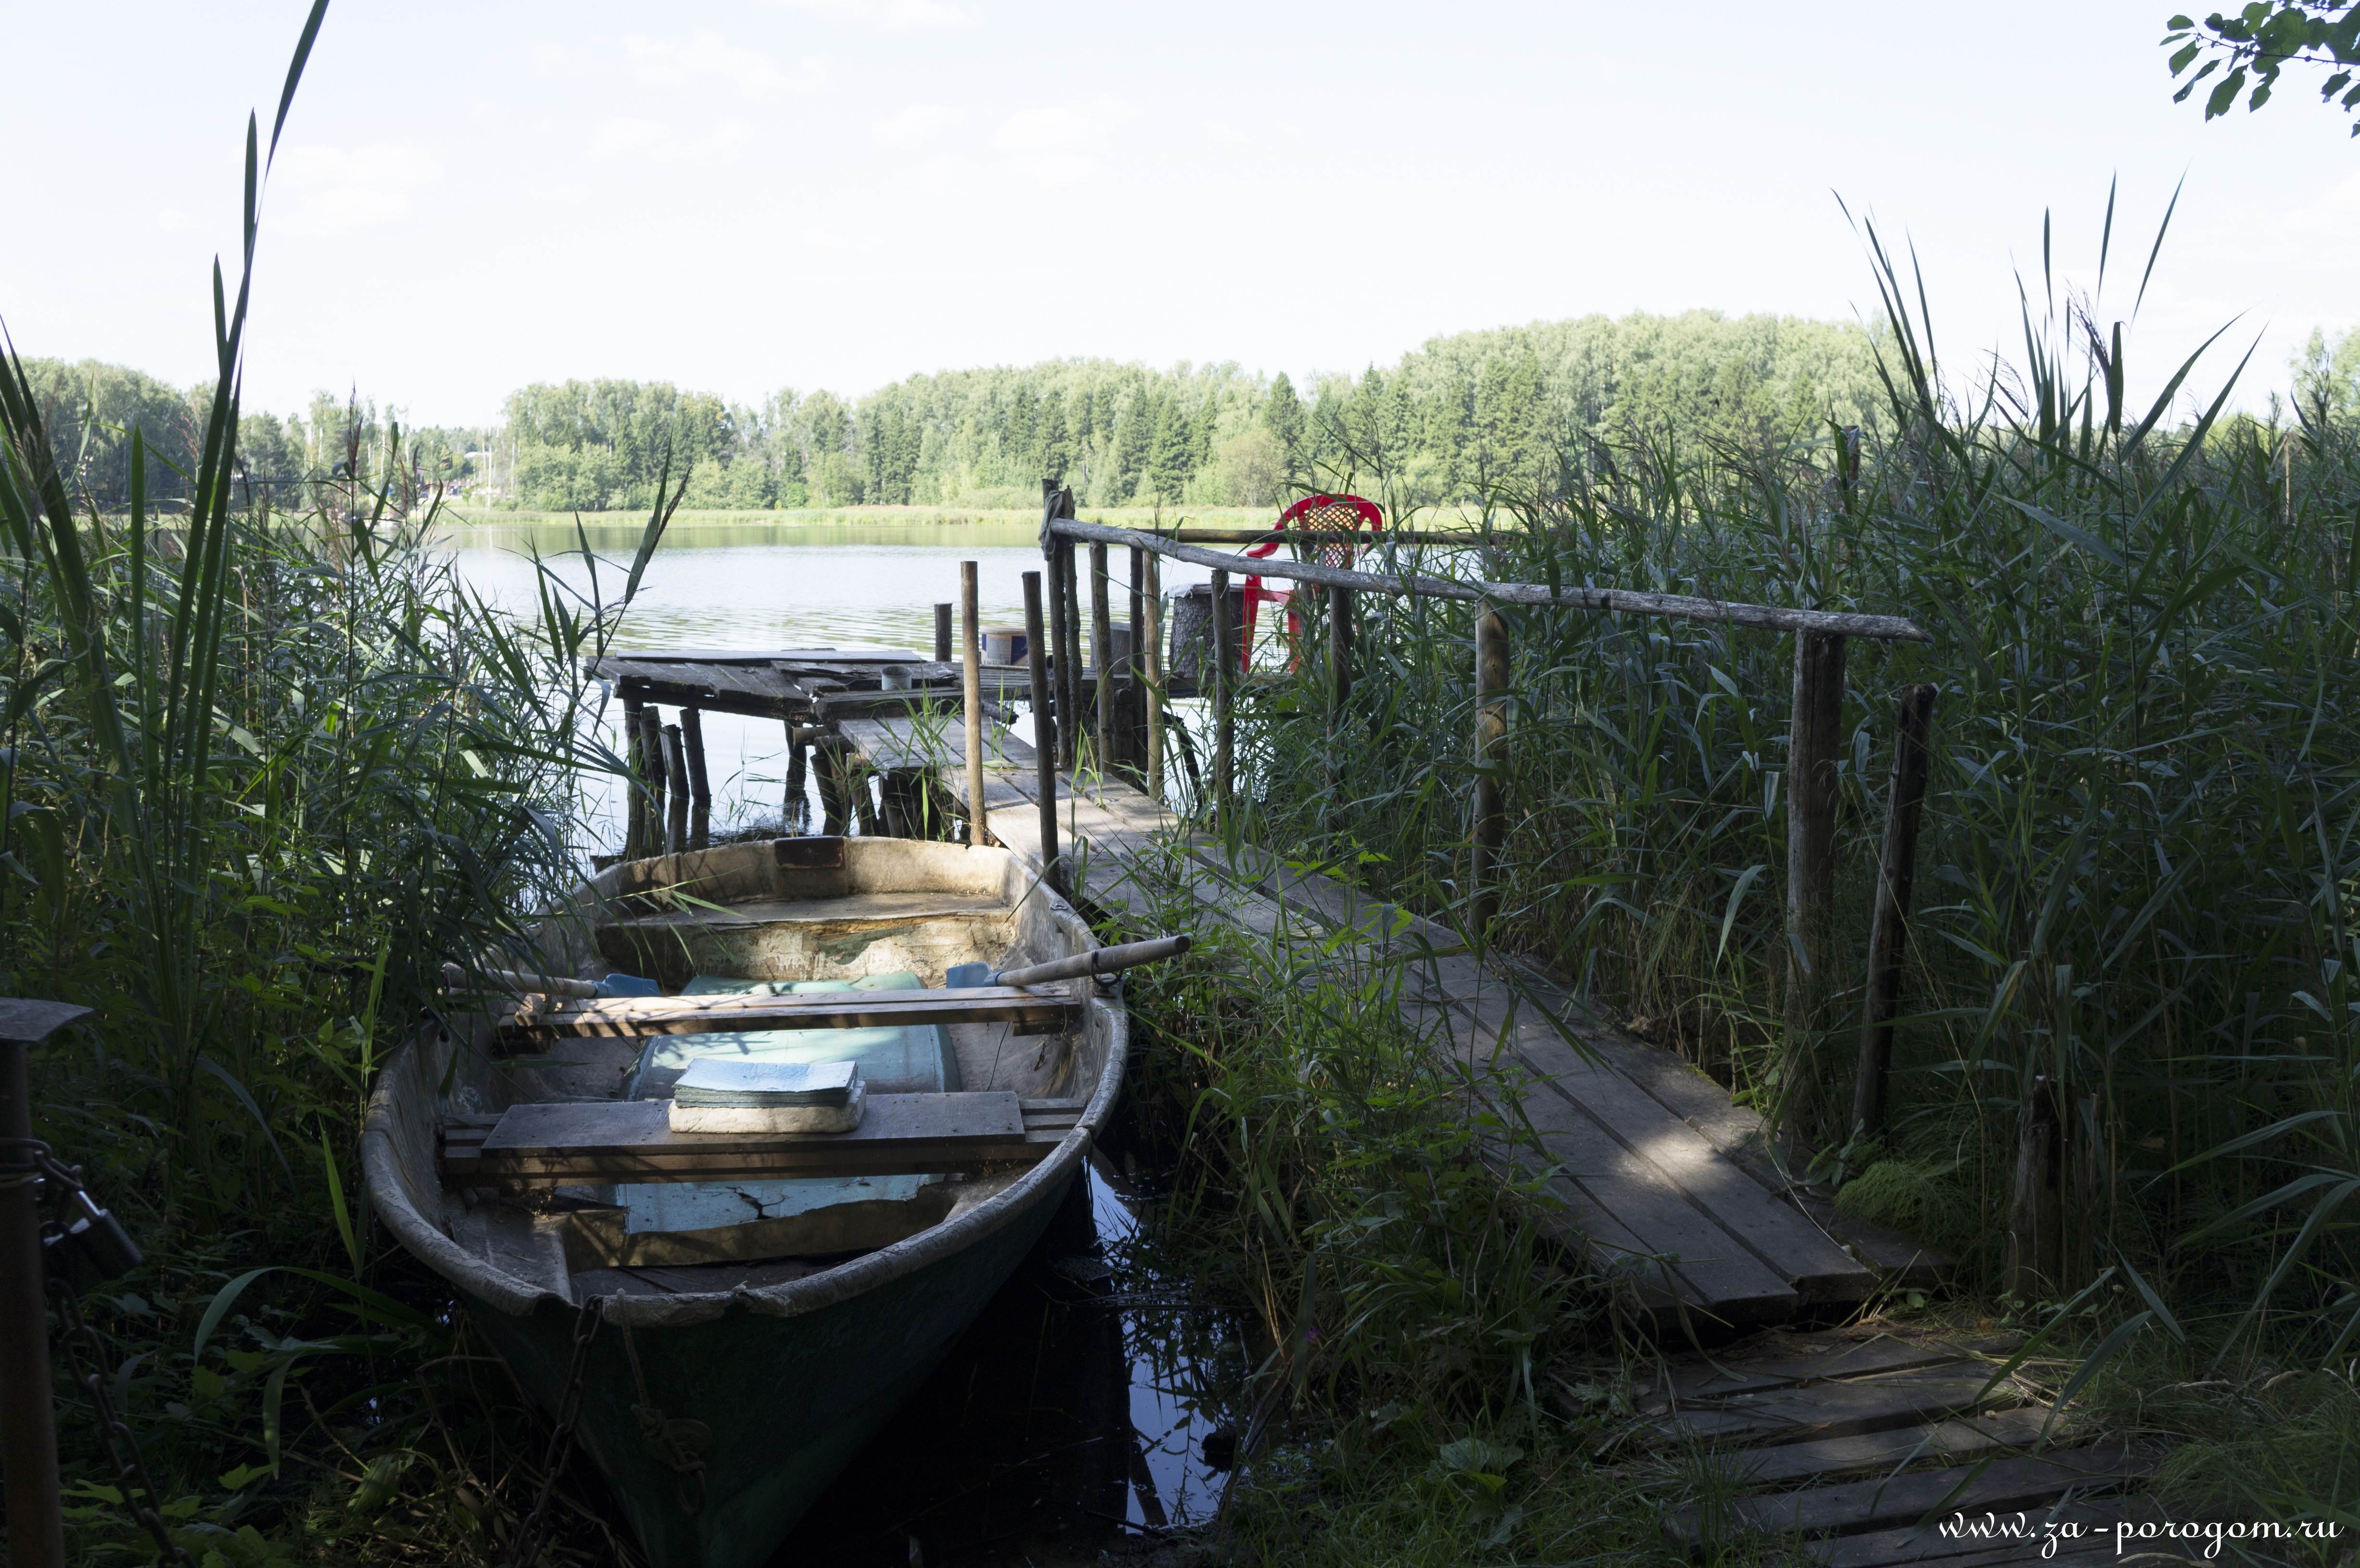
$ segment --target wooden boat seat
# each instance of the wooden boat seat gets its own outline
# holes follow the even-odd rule
[[[669,1126],[667,1103],[660,1100],[520,1104],[497,1117],[453,1118],[440,1129],[444,1184],[548,1187],[619,1182],[721,1181],[965,1171],[985,1163],[1031,1163],[1044,1158],[1071,1131],[1084,1105],[1080,1100],[1023,1100],[1006,1091],[871,1096],[860,1127],[835,1134],[676,1133]]]

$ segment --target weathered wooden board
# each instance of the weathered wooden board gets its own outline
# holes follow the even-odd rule
[[[2060,1443],[2062,1434],[2051,1431],[2052,1409],[2045,1405],[2029,1405],[1982,1416],[1744,1451],[1731,1457],[1730,1468],[1748,1485],[1761,1486],[1871,1471],[1889,1471],[1899,1465],[1946,1460],[1955,1462],[2008,1451],[2024,1451],[2041,1442]]]
[[[2005,1335],[1921,1343],[1895,1338],[1801,1342],[1767,1356],[1755,1352],[1721,1361],[1705,1359],[1674,1365],[1658,1380],[1652,1402],[1642,1406],[1642,1414],[1665,1413],[1674,1405],[1800,1384],[1852,1378],[1936,1366],[1957,1366],[1962,1377],[1975,1368],[1964,1363],[1976,1355],[2005,1354],[2020,1342]]]
[[[1991,1388],[1991,1376],[1979,1367],[1963,1371],[1939,1367],[1839,1383],[1793,1386],[1687,1407],[1651,1423],[1664,1437],[1721,1443],[1792,1442],[1830,1438],[1920,1423],[1950,1416],[2006,1408],[2028,1402],[2027,1391],[2008,1380]]]
[[[1910,1528],[1930,1515],[2006,1513],[2050,1503],[2070,1491],[2107,1491],[2153,1470],[2154,1457],[2124,1443],[2104,1443],[2034,1457],[2020,1456],[1938,1470],[1918,1471],[1763,1497],[1740,1499],[1724,1505],[1731,1529],[1747,1533],[1823,1535]],[[1697,1538],[1698,1519],[1689,1513],[1666,1519],[1666,1530],[1689,1540]]]
[[[537,1039],[639,1037],[729,1031],[925,1026],[961,1023],[1010,1022],[1051,1029],[1069,1024],[1077,1014],[1070,999],[1046,987],[987,986],[948,991],[850,991],[785,995],[727,995],[618,998],[580,1001],[554,997],[519,1011],[500,1029],[503,1037]]]
[[[957,1171],[986,1161],[1038,1160],[1062,1140],[1074,1123],[1045,1114],[1035,1129],[1012,1092],[870,1096],[859,1128],[835,1134],[676,1133],[668,1126],[668,1102],[659,1100],[524,1104],[511,1107],[472,1150],[455,1137],[444,1139],[445,1178],[454,1182],[519,1182],[543,1185],[621,1181],[717,1181]]]

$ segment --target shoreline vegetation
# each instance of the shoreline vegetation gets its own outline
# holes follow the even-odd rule
[[[971,507],[954,504],[925,506],[868,506],[784,510],[678,510],[668,526],[667,533],[697,528],[989,528],[1038,534],[1041,507]],[[1274,522],[1275,508],[1201,506],[1175,510],[1158,507],[1076,507],[1078,520],[1143,532],[1199,528],[1231,529],[1267,528]],[[577,517],[588,528],[644,528],[644,512],[568,512],[493,509],[451,506],[440,513],[445,523],[475,528],[572,526]],[[1464,527],[1471,534],[1480,529],[1480,516],[1454,511],[1422,514],[1417,522],[1421,528]]]

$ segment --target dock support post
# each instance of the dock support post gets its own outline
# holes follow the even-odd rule
[[[1065,638],[1066,619],[1063,602],[1064,571],[1061,558],[1068,547],[1052,535],[1044,558],[1046,626],[1042,627],[1052,685],[1050,700],[1050,728],[1041,730],[1042,720],[1036,713],[1036,728],[1051,741],[1054,764],[1061,768],[1072,766],[1073,717],[1065,681],[1073,659]]]
[[[1474,643],[1477,699],[1474,746],[1476,768],[1470,862],[1470,939],[1483,944],[1498,910],[1499,862],[1504,844],[1506,816],[1502,772],[1506,763],[1507,707],[1510,681],[1510,653],[1504,619],[1497,609],[1484,609],[1474,621]]]
[[[1930,759],[1928,734],[1938,688],[1928,683],[1907,686],[1900,701],[1879,877],[1873,917],[1866,997],[1852,1118],[1854,1136],[1881,1136],[1886,1123],[1887,1092],[1912,898],[1916,853]]]
[[[1096,670],[1095,770],[1103,780],[1111,766],[1115,729],[1113,694],[1114,687],[1108,547],[1100,541],[1089,545],[1091,584],[1091,637],[1092,662]]]
[[[851,780],[842,749],[825,741],[813,745],[813,764],[815,769],[822,809],[822,831],[825,835],[837,836],[847,833],[852,822]]]
[[[1839,633],[1797,632],[1787,784],[1788,857],[1786,920],[1788,939],[1784,1098],[1779,1130],[1815,1138],[1821,1094],[1816,1040],[1816,1004],[1824,988],[1828,918],[1832,891],[1838,750],[1846,642]]]
[[[1130,547],[1129,604],[1130,650],[1122,667],[1122,733],[1120,744],[1122,760],[1137,775],[1144,764],[1144,692],[1141,677],[1144,668],[1141,641],[1144,621],[1143,588],[1148,553],[1142,547],[1133,546]]]
[[[622,752],[627,764],[626,790],[626,833],[623,855],[627,861],[644,857],[648,852],[647,804],[640,785],[648,771],[644,757],[642,727],[643,705],[636,698],[625,695],[622,705]]]
[[[0,1429],[12,1562],[20,1568],[62,1568],[65,1563],[51,1363],[44,1296],[45,1269],[34,1180],[29,1173],[0,1179]],[[60,1028],[86,1015],[90,1009],[56,1002],[10,1001],[0,1011],[0,1143],[9,1161],[29,1163],[32,1127],[27,1051]]]
[[[789,742],[789,759],[782,806],[782,829],[789,835],[799,833],[808,827],[809,811],[807,789],[807,748],[801,737],[800,727],[791,719],[784,724]]]
[[[1145,671],[1146,794],[1159,807],[1164,803],[1164,726],[1162,634],[1162,600],[1160,583],[1160,557],[1152,553],[1145,552],[1143,609]]]
[[[949,663],[952,658],[953,637],[953,604],[945,602],[934,604],[934,661],[937,663]]]
[[[1054,889],[1064,892],[1057,844],[1056,776],[1054,756],[1056,725],[1051,713],[1040,573],[1026,572],[1022,577],[1032,695],[1035,724],[1036,786],[1043,877]]]
[[[1082,714],[1084,702],[1082,675],[1085,660],[1076,550],[1073,543],[1067,540],[1060,550],[1060,601],[1065,622],[1064,642],[1068,662],[1059,667],[1060,733],[1065,767],[1069,771],[1079,766],[1083,741]]]
[[[983,723],[981,707],[978,562],[970,560],[960,563],[963,681],[963,712],[969,844],[978,846],[991,843],[985,800]]]
[[[686,753],[687,772],[694,810],[690,847],[700,850],[708,846],[712,797],[701,720],[701,709],[684,706],[681,711],[681,724]]]
[[[1226,570],[1214,569],[1210,582],[1210,605],[1213,637],[1213,680],[1211,694],[1215,711],[1216,746],[1214,788],[1217,820],[1226,830],[1233,814],[1232,800],[1234,748],[1234,721],[1231,697],[1234,636],[1229,624],[1229,574]]]
[[[666,853],[664,842],[668,771],[660,708],[648,706],[640,713],[640,754],[648,792],[645,854],[656,856]]]
[[[690,798],[690,785],[682,725],[662,725],[663,757],[668,774],[669,803],[665,852],[677,855],[688,848]]]
[[[2058,1299],[2064,1282],[2064,1186],[2066,1128],[2055,1083],[2047,1076],[2036,1076],[2021,1107],[2016,1169],[2008,1221],[2008,1245],[2002,1293],[2030,1302]]]

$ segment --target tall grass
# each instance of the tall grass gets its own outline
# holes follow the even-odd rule
[[[1808,1105],[1797,1132],[1861,1207],[1939,1210],[1984,1284],[1994,1281],[2021,1100],[2037,1074],[2093,1101],[2102,1175],[2079,1279],[2120,1259],[2228,1334],[2278,1315],[2312,1356],[2353,1345],[2354,1210],[2360,1061],[2350,898],[2360,824],[2360,719],[2346,698],[2360,672],[2360,444],[2350,431],[2222,417],[2236,372],[2224,366],[2192,404],[2198,361],[2176,367],[2151,408],[2125,403],[2125,331],[2104,303],[2029,280],[2022,364],[1959,375],[1938,360],[1923,288],[1879,249],[1869,234],[1889,322],[1884,416],[1874,429],[1752,451],[1635,440],[1568,453],[1572,482],[1554,493],[1498,495],[1482,551],[1399,562],[1510,581],[1614,586],[1916,616],[1934,645],[1854,643],[1846,671],[1839,931],[1824,1008],[1798,1040],[1785,1030],[1784,787],[1792,639],[1741,629],[1509,606],[1514,679],[1502,943],[1551,962],[1759,1105]],[[1240,700],[1249,836],[1437,908],[1464,903],[1473,691],[1469,605],[1364,597],[1352,711],[1331,713],[1317,659]],[[1941,692],[1891,1134],[1858,1146],[1844,1120],[1897,690],[1924,680]]]

